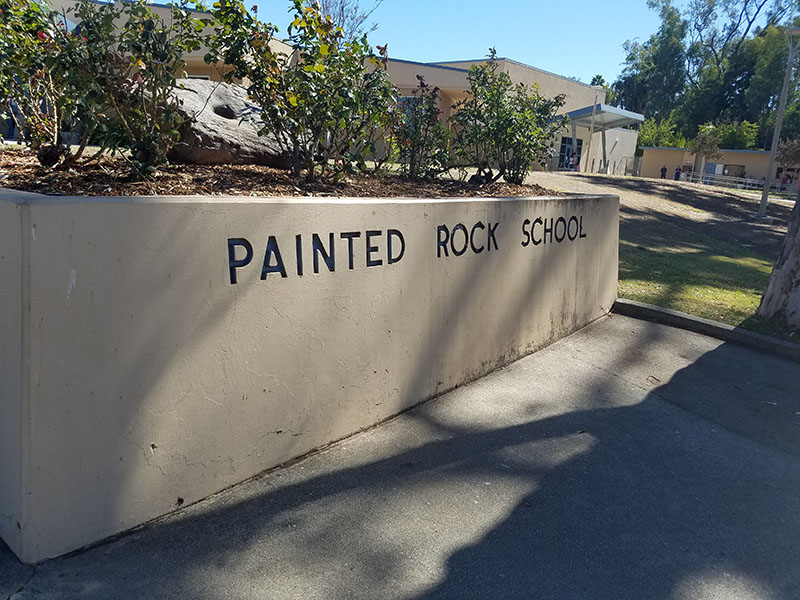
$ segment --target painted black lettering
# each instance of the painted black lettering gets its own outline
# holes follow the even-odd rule
[[[319,257],[321,255],[327,267],[330,272],[335,272],[334,236],[332,232],[329,235],[329,248],[326,250],[318,234],[314,233],[312,235],[312,241],[313,263],[314,273],[319,273]]]
[[[341,239],[346,239],[348,242],[349,270],[354,270],[354,239],[359,238],[361,234],[360,232],[344,232],[340,234]]]
[[[280,273],[283,278],[287,278],[287,275],[276,238],[273,236],[269,236],[266,248],[264,260],[260,279],[264,281],[269,273]],[[276,264],[272,264],[272,257],[275,257]]]
[[[541,244],[543,241],[543,236],[538,239],[534,238],[536,224],[543,225],[543,221],[541,217],[537,217],[533,222],[531,229],[531,238],[532,242],[535,246]]]
[[[522,247],[527,247],[530,243],[530,233],[526,230],[526,226],[530,224],[530,219],[525,219],[522,224],[522,232],[524,236],[523,240],[521,243]]]
[[[553,239],[553,221],[555,221],[552,218],[544,220],[544,238],[545,238],[549,235],[549,242],[545,239],[544,239],[545,243],[552,243]]]
[[[492,242],[494,243],[495,251],[499,249],[496,241],[495,234],[497,228],[499,224],[499,221],[493,225],[489,222],[488,232],[487,247],[487,251],[491,251]]]
[[[474,224],[470,232],[469,242],[473,252],[477,254],[481,253],[484,249],[483,245],[478,248],[475,245],[474,239],[476,230],[478,229],[485,230],[485,225],[480,221]]]
[[[387,232],[387,264],[393,264],[398,262],[403,258],[405,250],[405,243],[403,234],[399,230],[393,229],[389,229]],[[401,246],[399,253],[395,258],[392,252],[393,246],[392,241],[393,237],[397,237],[399,239]]]
[[[587,237],[583,230],[583,217],[581,216],[579,220],[579,232],[580,230],[579,238],[585,238]]]
[[[382,232],[377,230],[368,230],[366,233],[366,261],[367,267],[382,266],[382,259],[373,259],[372,256],[374,253],[379,251],[379,247],[371,245],[371,239],[374,237],[378,237],[382,235]]]
[[[579,230],[579,226],[577,217],[571,216],[568,223],[567,230],[567,235],[570,241],[574,241],[577,237]],[[574,234],[573,231],[573,223],[574,225]]]
[[[566,221],[564,217],[559,217],[556,221],[554,228],[554,233],[556,242],[560,243],[564,240],[566,233],[567,225]],[[563,226],[562,227],[560,237],[559,234],[559,225]]]
[[[453,229],[451,233],[450,244],[453,252],[455,256],[459,256],[463,255],[466,251],[468,246],[468,240],[469,236],[466,227],[462,223],[458,223]],[[455,235],[457,231],[462,231],[464,235],[464,244],[462,249],[458,251],[455,246]]]
[[[302,244],[302,235],[300,234],[295,235],[296,241],[296,256],[297,272],[298,276],[303,276],[303,267]]]
[[[441,258],[441,253],[444,249],[444,256],[447,257],[449,256],[447,248],[447,243],[449,239],[449,228],[445,225],[441,225],[437,227],[437,258]],[[442,234],[445,234],[443,239]]]
[[[237,276],[236,269],[246,266],[252,261],[253,255],[253,250],[252,246],[248,240],[244,238],[230,238],[227,240],[228,246],[229,267],[230,281],[231,284],[237,284]],[[236,260],[236,247],[238,246],[245,249],[245,257],[241,259]]]

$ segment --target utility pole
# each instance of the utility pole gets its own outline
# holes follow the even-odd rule
[[[797,51],[797,45],[794,35],[800,35],[800,28],[793,28],[785,30],[790,50],[782,89],[781,93],[768,165],[768,169],[766,175],[759,208],[755,218],[759,220],[766,220],[769,192],[774,175],[776,158],[782,125],[787,101],[788,89],[792,74]]]

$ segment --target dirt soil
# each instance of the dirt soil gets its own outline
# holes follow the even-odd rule
[[[26,191],[61,196],[221,195],[282,196],[408,197],[506,197],[560,195],[535,183],[528,185],[512,185],[500,181],[480,186],[447,179],[421,182],[404,179],[396,175],[378,176],[350,176],[336,183],[295,181],[287,172],[260,166],[246,165],[176,165],[162,167],[152,181],[132,181],[127,176],[127,169],[122,161],[105,160],[70,170],[50,170],[41,168],[35,158],[28,153],[15,150],[0,150],[0,186]]]

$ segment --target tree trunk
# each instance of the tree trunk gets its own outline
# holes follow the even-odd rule
[[[756,315],[776,320],[786,325],[791,329],[800,329],[800,201],[796,201],[789,222],[789,229],[783,245],[780,257],[774,267],[766,290]]]

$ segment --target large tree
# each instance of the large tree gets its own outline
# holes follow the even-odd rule
[[[763,148],[771,137],[773,118],[782,83],[782,76],[788,51],[782,27],[794,23],[800,4],[797,0],[691,0],[681,9],[673,5],[671,0],[649,0],[648,5],[659,12],[662,21],[659,30],[645,42],[629,41],[624,45],[627,53],[625,69],[614,84],[621,106],[659,121],[670,116],[687,138],[692,136],[701,124],[749,121],[758,124],[757,144]],[[788,113],[790,117],[799,99],[794,85]],[[787,118],[788,130],[793,131],[791,118]],[[800,131],[800,111],[797,124]]]
[[[790,218],[788,232],[779,258],[774,267],[757,313],[760,316],[775,320],[793,330],[800,330],[800,188]],[[778,157],[779,162],[785,166],[800,166],[800,140],[795,140],[782,145]]]
[[[345,39],[353,39],[363,34],[376,29],[377,25],[367,23],[368,19],[381,4],[384,0],[374,0],[371,5],[362,7],[357,0],[318,0],[322,13],[330,15],[335,23],[343,29]]]
[[[659,11],[661,18],[661,25],[658,31],[643,43],[634,40],[625,42],[626,65],[622,73],[613,86],[617,100],[623,107],[658,119],[667,117],[684,91],[686,84],[686,52],[683,41],[687,31],[688,24],[669,0],[648,0],[648,6]]]

